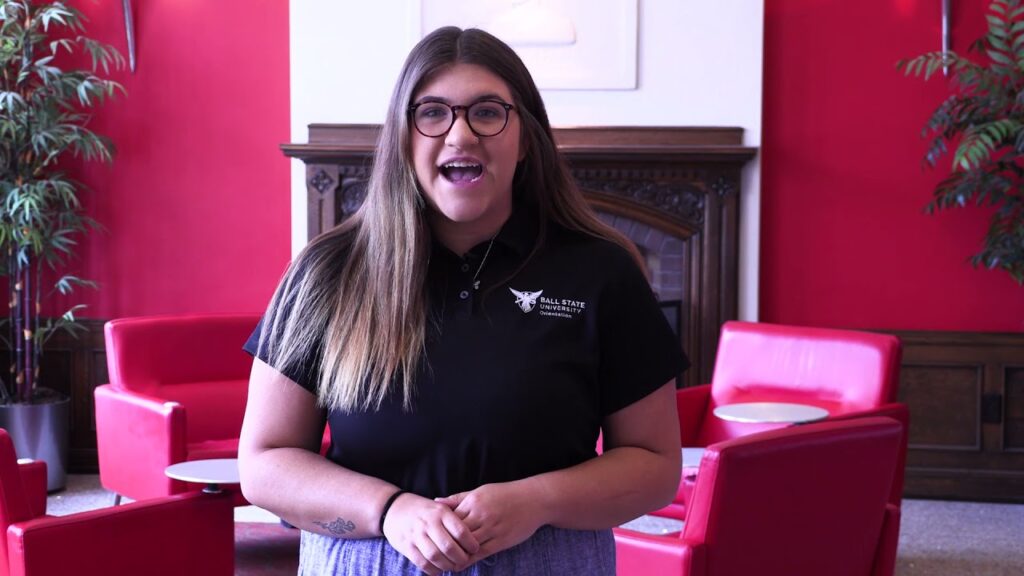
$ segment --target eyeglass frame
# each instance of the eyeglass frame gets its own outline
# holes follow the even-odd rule
[[[476,101],[468,105],[452,105],[445,102],[434,100],[430,100],[413,104],[408,107],[408,112],[410,117],[410,121],[416,131],[425,137],[432,138],[439,138],[444,137],[449,134],[458,117],[458,112],[461,110],[467,112],[464,116],[467,125],[470,129],[477,137],[486,138],[500,135],[507,127],[510,118],[509,111],[518,109],[515,105],[505,102],[502,100],[490,98],[485,98]],[[468,113],[469,108],[482,103],[490,103],[500,105],[505,111],[505,121],[501,128],[493,134],[485,135],[480,133],[474,128]],[[429,104],[439,104],[448,107],[451,111],[451,122],[447,129],[435,136],[431,136],[423,132],[416,122],[415,115],[416,110],[420,107]]]

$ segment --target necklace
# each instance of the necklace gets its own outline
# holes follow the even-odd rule
[[[488,244],[487,248],[479,266],[478,267],[473,277],[473,289],[478,290],[480,286],[480,282],[478,278],[486,262],[497,235],[496,233],[491,239]]]

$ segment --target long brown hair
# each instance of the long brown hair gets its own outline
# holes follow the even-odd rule
[[[599,220],[584,200],[554,142],[543,100],[525,65],[510,47],[485,31],[445,27],[428,34],[411,51],[398,78],[379,137],[366,198],[360,209],[342,224],[314,239],[296,258],[275,293],[266,315],[260,346],[265,350],[270,364],[288,374],[305,373],[319,383],[318,396],[320,405],[343,412],[376,409],[400,384],[404,409],[411,409],[415,391],[413,382],[423,355],[427,320],[426,279],[431,241],[424,203],[413,168],[408,108],[416,91],[436,74],[458,63],[484,66],[507,83],[521,121],[521,138],[525,156],[514,175],[513,196],[519,205],[536,212],[541,226],[535,249],[541,245],[550,223],[620,244],[643,266],[638,250],[619,233]],[[303,366],[315,357],[315,366]]]

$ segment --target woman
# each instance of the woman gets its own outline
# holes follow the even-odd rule
[[[587,207],[557,151],[541,98],[526,68],[510,48],[486,32],[445,27],[424,38],[410,53],[396,86],[380,138],[365,203],[346,223],[314,240],[292,264],[246,349],[255,355],[239,452],[243,494],[303,530],[300,574],[431,574],[466,570],[470,574],[614,574],[614,545],[610,527],[667,504],[677,490],[680,461],[673,381],[687,364],[644,278],[635,247],[597,219]],[[326,458],[317,454],[326,422],[333,442]],[[604,452],[597,457],[594,446],[603,430]]]

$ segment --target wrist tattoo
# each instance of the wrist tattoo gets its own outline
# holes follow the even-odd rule
[[[355,530],[355,524],[351,521],[347,521],[340,517],[329,523],[317,521],[313,521],[313,524],[322,528],[334,535],[342,535]]]

